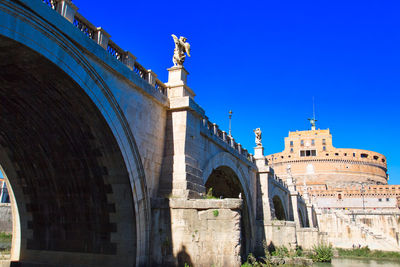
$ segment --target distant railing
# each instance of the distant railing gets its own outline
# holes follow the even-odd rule
[[[91,39],[94,39],[94,36],[96,31],[96,27],[88,21],[81,15],[78,13],[76,13],[74,19],[73,25],[76,27]]]
[[[148,80],[147,74],[147,70],[141,65],[137,62],[135,62],[134,65],[134,69],[133,69],[139,76],[140,77],[145,80]]]
[[[114,41],[109,40],[107,48],[107,51],[113,56],[120,61],[122,61],[122,57],[125,52],[124,50],[123,50],[113,42]]]
[[[157,78],[155,78],[158,76],[153,73],[154,78],[150,79],[151,72],[138,63],[133,55],[127,51],[125,51],[112,41],[109,39],[109,35],[100,28],[96,27],[75,10],[77,9],[70,1],[64,0],[42,0],[42,2],[65,17],[68,20],[73,23],[73,25],[91,39],[95,41],[101,46],[111,55],[124,64],[138,75],[142,79],[146,81],[162,94],[166,96],[167,94],[167,86]],[[63,11],[57,9],[57,7],[61,2],[62,4]]]
[[[57,9],[57,1],[55,0],[42,0],[43,2],[53,9]]]
[[[254,162],[254,157],[252,154],[248,153],[247,149],[242,148],[241,144],[237,143],[232,136],[228,135],[225,131],[220,130],[217,124],[210,122],[207,118],[203,118],[203,122],[202,126],[206,128],[211,135],[213,135],[225,143],[233,149],[239,154],[243,156],[248,160],[251,162]]]
[[[162,94],[166,95],[167,93],[167,88],[164,83],[163,83],[158,79],[156,79],[155,86],[155,88],[161,92]]]

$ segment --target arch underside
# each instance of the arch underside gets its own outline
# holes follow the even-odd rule
[[[273,200],[273,204],[275,212],[275,218],[279,220],[287,220],[286,212],[285,211],[282,200],[281,199],[279,196],[275,195],[272,200]]]
[[[78,253],[83,257],[75,263],[74,256],[61,258],[63,264],[97,264],[92,259],[97,256],[104,266],[120,263],[126,266],[134,265],[136,257],[136,225],[134,204],[129,176],[120,148],[108,124],[97,107],[80,86],[59,68],[44,57],[23,45],[4,37],[0,37],[0,140],[1,152],[0,163],[3,167],[11,185],[20,217],[21,250],[17,258],[21,261],[35,259],[35,250],[43,256],[42,262],[54,263],[55,259],[45,258],[50,255],[42,252],[63,253]]]

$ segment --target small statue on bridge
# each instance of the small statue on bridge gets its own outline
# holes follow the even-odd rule
[[[183,64],[185,60],[186,56],[185,55],[185,52],[189,58],[190,56],[190,45],[187,41],[186,43],[187,38],[180,36],[178,40],[178,38],[176,35],[172,34],[171,36],[172,36],[174,40],[175,46],[174,52],[173,59],[174,66],[183,66]]]
[[[256,128],[258,129],[253,130],[255,134],[255,142],[257,146],[262,146],[261,139],[262,141],[262,132],[260,128]]]

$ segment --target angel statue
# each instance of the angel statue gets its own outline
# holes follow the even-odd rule
[[[173,59],[174,66],[183,66],[183,64],[185,60],[185,52],[189,58],[190,56],[190,44],[187,42],[185,41],[188,39],[180,35],[179,40],[176,35],[172,34],[171,36],[173,37],[175,45],[174,53],[173,57],[172,61]]]
[[[255,134],[255,142],[257,146],[262,146],[261,140],[262,138],[262,132],[260,128],[256,128],[258,129],[253,130]]]

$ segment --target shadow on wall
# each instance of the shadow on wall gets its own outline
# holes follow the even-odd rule
[[[177,255],[178,262],[178,266],[181,267],[189,266],[193,266],[193,264],[191,260],[190,255],[186,252],[186,248],[183,244],[181,248],[181,249]]]

